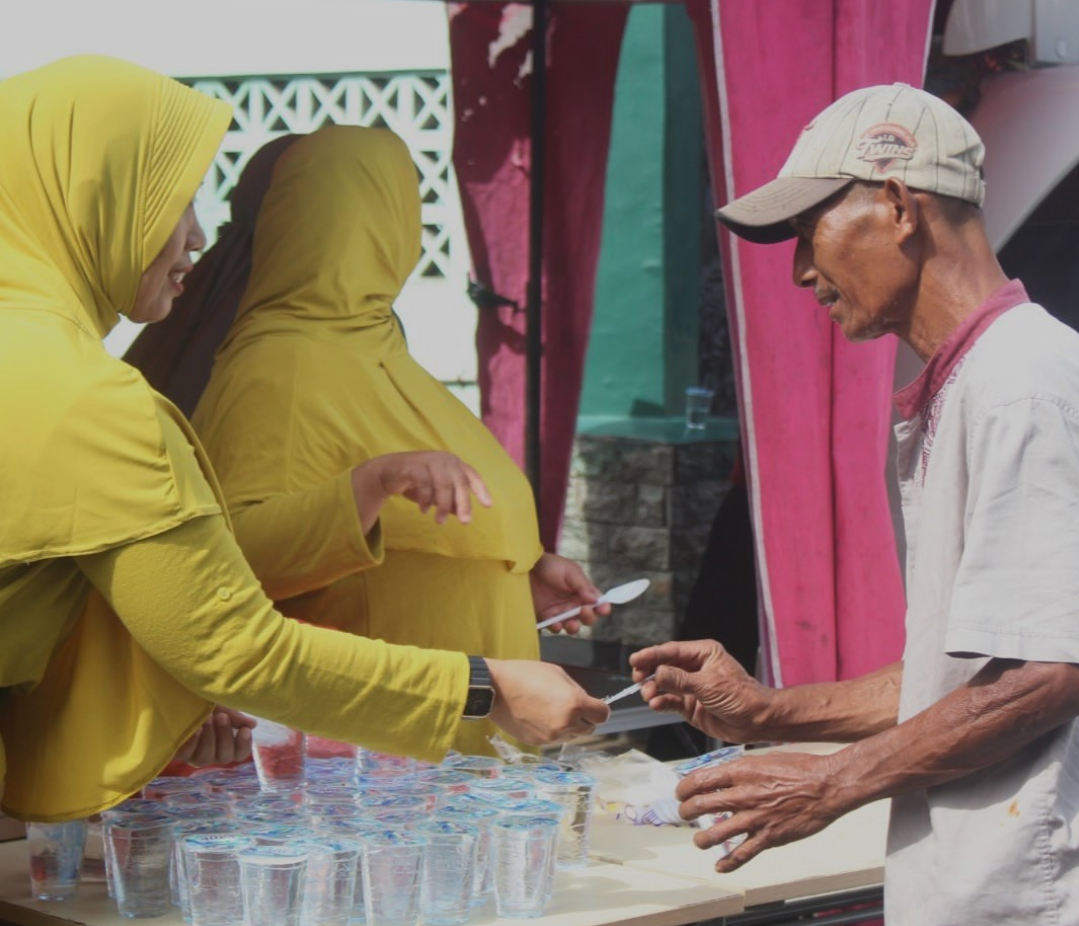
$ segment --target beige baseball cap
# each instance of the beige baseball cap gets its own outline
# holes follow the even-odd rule
[[[804,129],[776,179],[725,205],[716,215],[733,233],[755,243],[775,243],[795,236],[789,220],[820,203],[855,180],[878,182],[894,177],[914,189],[955,197],[981,207],[984,199],[983,161],[985,148],[973,127],[948,102],[919,89],[900,83],[857,89],[831,104]]]

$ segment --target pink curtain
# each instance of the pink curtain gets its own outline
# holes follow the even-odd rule
[[[754,246],[724,233],[721,239],[727,273],[728,302],[740,392],[743,444],[752,503],[762,607],[763,668],[770,681],[783,685],[852,677],[898,659],[902,649],[904,597],[885,483],[895,345],[892,339],[849,345],[809,294],[796,290],[791,281],[792,244]],[[833,99],[860,86],[898,81],[921,85],[934,0],[877,3],[870,0],[770,0],[766,3],[711,0],[707,19],[700,0],[689,0],[698,31],[705,78],[705,98],[721,121],[711,126],[711,157],[719,204],[774,178],[802,127]]]
[[[616,69],[627,10],[624,4],[554,4],[549,9],[548,49],[543,326],[540,515],[542,539],[549,550],[556,545],[563,509],[591,318],[603,212],[603,194]],[[477,333],[482,419],[518,462],[523,465],[526,382],[524,312],[528,271],[531,81],[531,8],[527,3],[450,3],[450,39],[456,127],[453,159],[461,194],[475,277],[494,292],[519,304],[521,312],[510,306],[481,310]]]

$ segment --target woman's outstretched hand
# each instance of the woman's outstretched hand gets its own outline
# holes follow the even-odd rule
[[[372,458],[352,470],[353,490],[364,534],[369,532],[377,519],[383,505],[392,496],[399,495],[415,503],[424,514],[433,509],[436,523],[441,524],[451,515],[466,525],[472,518],[472,496],[484,507],[491,507],[492,499],[484,481],[474,469],[452,453],[440,451],[418,451],[387,454]]]

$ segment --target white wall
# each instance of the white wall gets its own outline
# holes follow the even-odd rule
[[[118,56],[176,77],[448,68],[446,4],[438,0],[6,0],[0,39],[0,77],[8,76],[70,54],[93,53]]]

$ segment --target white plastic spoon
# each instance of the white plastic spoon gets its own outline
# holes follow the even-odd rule
[[[640,596],[650,586],[650,580],[646,578],[641,578],[615,587],[604,593],[592,606],[604,603],[619,604],[624,604]],[[578,606],[535,624],[538,630],[575,616],[581,612],[584,606]]]

